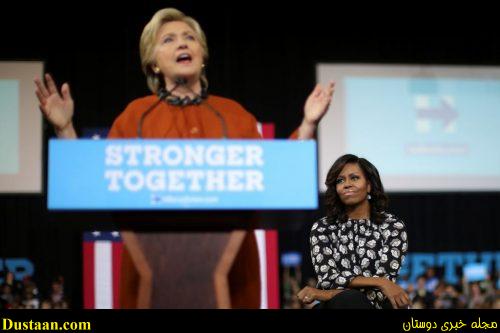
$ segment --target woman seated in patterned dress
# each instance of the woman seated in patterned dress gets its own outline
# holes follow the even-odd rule
[[[326,200],[327,216],[314,223],[310,236],[310,241],[312,261],[318,280],[316,288],[306,287],[299,292],[297,296],[304,304],[319,303],[314,308],[409,308],[410,300],[406,292],[395,283],[408,247],[405,224],[399,219],[386,211],[387,199],[377,168],[365,159],[348,154],[337,159],[329,171],[326,180]]]

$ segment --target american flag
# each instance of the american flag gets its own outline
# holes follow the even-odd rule
[[[261,288],[260,298],[261,302],[260,307],[262,309],[280,309],[279,294],[279,282],[278,259],[278,234],[276,230],[254,230],[257,243],[259,259]]]
[[[120,286],[120,274],[123,245],[120,233],[116,231],[110,232],[95,231],[93,232],[85,232],[83,238],[83,273],[84,309],[115,309],[120,308],[119,296]]]
[[[258,248],[259,256],[260,275],[261,287],[261,300],[260,309],[279,309],[280,307],[279,297],[278,242],[278,232],[275,230],[254,230]],[[275,130],[274,123],[262,123],[258,122],[258,130],[264,139],[273,139],[275,136]]]

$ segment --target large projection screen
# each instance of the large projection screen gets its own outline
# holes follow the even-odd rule
[[[42,118],[35,95],[35,86],[33,80],[35,76],[41,77],[43,70],[43,63],[31,61],[27,62],[0,62],[0,193],[40,193],[42,189]]]
[[[351,153],[368,159],[379,169],[386,190],[399,192],[442,191],[499,191],[500,185],[500,67],[367,65],[339,64],[317,64],[317,82],[324,84],[331,80],[336,81],[336,89],[330,109],[320,124],[318,131],[320,189],[323,193],[326,189],[324,184],[329,168],[338,157],[346,153]]]

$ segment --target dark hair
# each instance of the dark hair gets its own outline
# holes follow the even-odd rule
[[[325,183],[327,187],[325,195],[327,214],[329,218],[337,219],[341,222],[347,221],[347,216],[345,206],[340,199],[336,189],[337,179],[340,173],[346,164],[356,163],[362,171],[366,179],[371,186],[370,198],[370,218],[378,223],[382,222],[384,218],[382,214],[387,207],[388,200],[383,188],[378,171],[374,165],[367,160],[351,154],[347,154],[338,158],[331,167],[327,175]]]

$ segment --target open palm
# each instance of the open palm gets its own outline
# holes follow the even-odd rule
[[[61,130],[65,128],[72,123],[72,119],[74,110],[74,103],[70,93],[69,85],[66,83],[62,85],[60,94],[58,91],[56,85],[50,74],[45,74],[46,85],[42,80],[35,78],[35,81],[37,88],[35,92],[40,102],[40,109],[46,118],[56,129]]]
[[[335,84],[334,82],[330,82],[324,89],[320,84],[317,84],[315,88],[312,92],[308,97],[305,104],[304,109],[304,114],[305,120],[310,124],[318,124],[321,119],[326,113],[331,102],[334,90]]]

